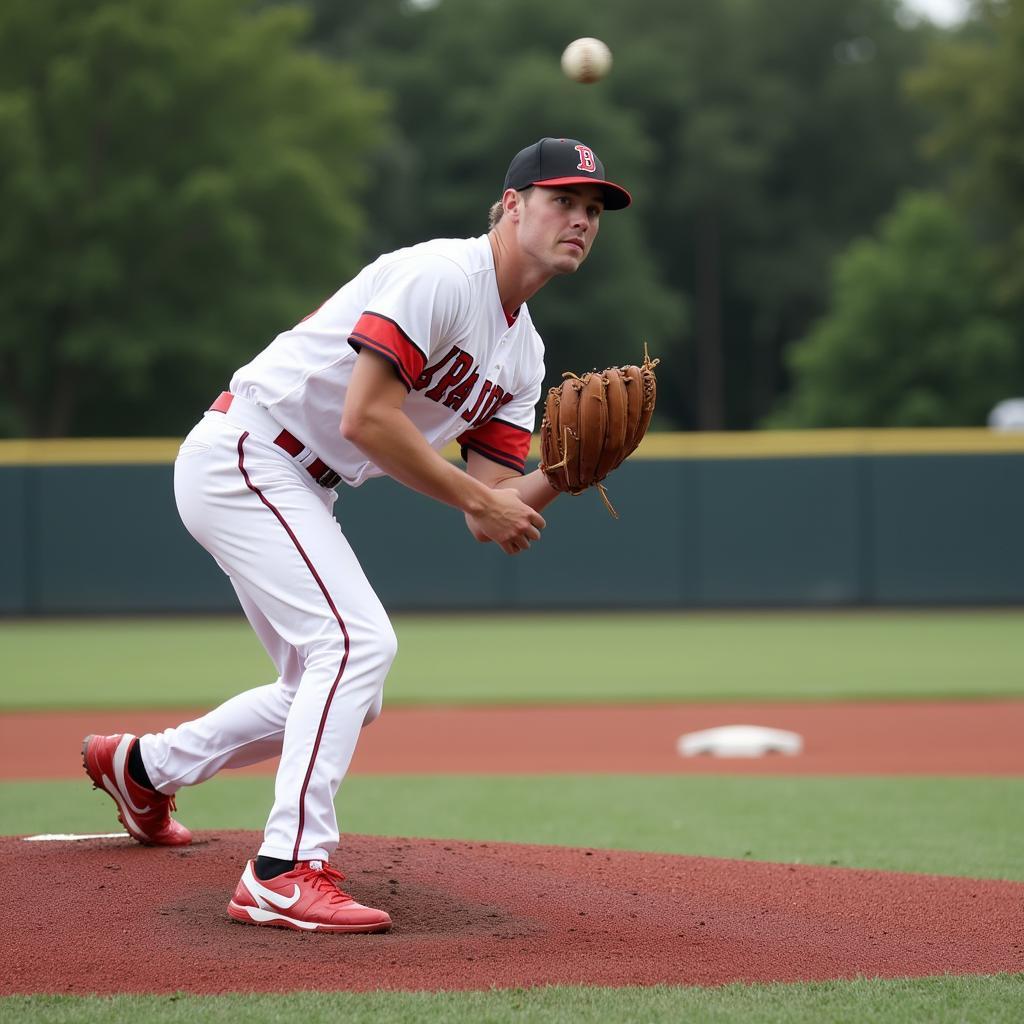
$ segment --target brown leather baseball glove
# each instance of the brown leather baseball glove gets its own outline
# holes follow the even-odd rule
[[[601,481],[633,452],[643,438],[650,422],[656,399],[656,378],[653,370],[660,360],[651,360],[645,347],[643,364],[589,372],[580,377],[572,373],[565,373],[561,384],[549,390],[540,430],[541,468],[551,486],[561,492],[577,494],[596,484],[609,513],[618,518]]]

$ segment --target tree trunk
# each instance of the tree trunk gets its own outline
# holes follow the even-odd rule
[[[45,431],[47,437],[55,438],[68,437],[70,433],[77,399],[76,374],[69,366],[61,366],[55,374],[52,391],[47,404],[47,411],[45,417],[46,426]]]
[[[6,352],[0,360],[0,404],[5,404],[10,408],[13,422],[14,437],[24,436],[28,428],[28,417],[30,408],[21,391],[17,364],[13,354]]]
[[[752,352],[751,415],[751,425],[756,426],[759,421],[771,412],[776,399],[777,361],[776,330],[757,329],[752,340]]]
[[[696,236],[696,286],[697,410],[697,425],[699,430],[722,430],[724,426],[724,373],[721,324],[721,249],[718,213],[712,208],[703,208],[698,216]]]

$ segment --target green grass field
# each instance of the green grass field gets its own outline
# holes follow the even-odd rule
[[[0,1001],[0,1021],[68,1024],[95,1021],[107,1024],[192,1024],[197,1020],[213,1024],[280,1024],[283,1020],[308,1024],[424,1024],[506,1024],[679,1024],[684,1021],[699,1024],[885,1024],[1019,1024],[1024,1003],[1024,974],[982,977],[876,980],[790,985],[731,985],[712,989],[668,987],[613,989],[556,987],[472,993],[375,993],[366,995],[301,993],[286,997],[265,996],[72,998],[68,997],[15,997]]]
[[[389,703],[561,702],[687,699],[790,699],[983,697],[1024,695],[1024,612],[597,615],[504,618],[485,616],[398,618],[401,653],[388,687]],[[574,845],[1024,880],[1024,778],[608,776],[353,776],[345,782],[338,800],[343,830],[381,834]],[[285,997],[262,996],[83,999],[45,996],[0,998],[0,1021],[147,1021],[304,1020],[497,1022],[528,1021],[899,1022],[1014,1022],[1024,1019],[1024,975],[814,984],[638,989],[560,988],[472,993],[303,993]],[[271,675],[270,664],[243,622],[236,620],[104,620],[0,623],[0,647],[12,669],[0,684],[0,708],[206,705]],[[18,834],[57,830],[107,831],[114,825],[108,802],[83,781],[0,783],[0,832]],[[205,786],[179,795],[180,816],[193,828],[262,828],[273,780],[227,773]]]
[[[1008,696],[1024,694],[1024,610],[982,612],[650,613],[519,616],[469,615],[395,617],[400,650],[387,684],[387,703],[461,704],[681,700],[814,700]],[[203,706],[273,678],[271,663],[243,618],[0,621],[0,644],[7,674],[0,684],[0,708],[47,708]]]
[[[346,780],[338,799],[339,818],[345,832],[563,845],[1024,880],[1024,821],[1010,809],[1024,807],[1024,778],[949,778],[563,775],[555,776],[352,776]],[[75,780],[0,783],[0,831],[6,834],[30,834],[60,831],[103,832],[116,828],[109,800]],[[198,829],[261,829],[272,797],[273,778],[225,774],[202,786],[179,794],[179,817]]]

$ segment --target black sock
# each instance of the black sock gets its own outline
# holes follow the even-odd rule
[[[156,792],[156,790],[149,777],[141,757],[140,745],[137,739],[132,745],[128,755],[127,764],[127,774],[138,784]]]
[[[254,867],[254,871],[257,878],[265,881],[292,870],[294,866],[294,861],[262,856],[257,856]]]

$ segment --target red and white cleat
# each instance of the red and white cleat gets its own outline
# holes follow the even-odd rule
[[[249,860],[228,907],[228,914],[235,920],[250,924],[273,926],[308,931],[360,933],[386,931],[393,925],[390,916],[384,911],[363,906],[339,888],[345,876],[320,861],[298,862],[294,869],[266,881],[256,878],[253,861]]]
[[[131,837],[144,845],[175,846],[190,844],[192,833],[169,815],[175,808],[174,798],[139,785],[127,773],[128,754],[138,738],[128,733],[107,736],[90,735],[84,739],[82,751],[84,769],[96,788],[105,791],[118,805],[118,818]]]

